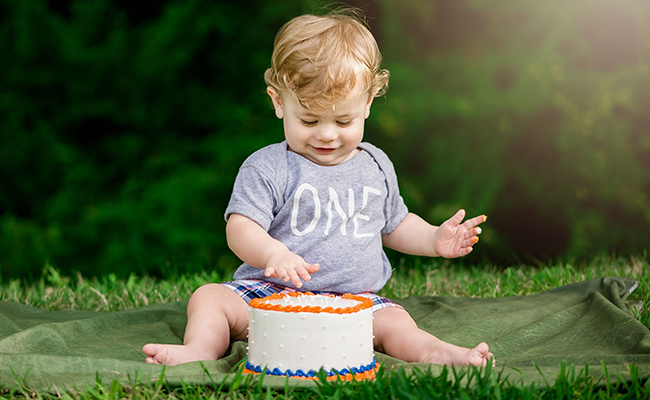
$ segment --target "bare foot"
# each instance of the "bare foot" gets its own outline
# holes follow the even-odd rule
[[[207,360],[213,360],[216,358],[210,354],[190,346],[184,345],[149,344],[145,344],[142,349],[143,353],[148,356],[145,361],[152,364],[163,364],[172,366],[188,362]]]
[[[437,364],[452,365],[461,366],[465,365],[482,366],[486,366],[488,361],[491,360],[492,366],[495,366],[495,360],[493,354],[489,352],[489,346],[483,342],[471,349],[461,347],[446,343],[434,353],[430,354],[425,361],[430,363]]]

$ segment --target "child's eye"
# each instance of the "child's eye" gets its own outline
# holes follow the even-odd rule
[[[349,126],[354,122],[350,120],[351,121],[337,121],[337,125],[339,125],[341,127],[345,127]]]
[[[302,120],[301,118],[301,123],[304,125],[308,127],[312,127],[316,125],[318,121],[310,121]]]

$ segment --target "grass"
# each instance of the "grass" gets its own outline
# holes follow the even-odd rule
[[[496,369],[444,369],[441,375],[433,376],[422,371],[382,370],[376,381],[353,383],[322,382],[314,389],[288,388],[284,391],[269,390],[258,384],[250,385],[242,376],[226,391],[210,386],[194,386],[170,387],[162,380],[154,385],[125,386],[117,382],[97,382],[96,386],[82,391],[53,394],[33,392],[23,385],[0,393],[0,398],[56,398],[79,399],[101,398],[188,399],[204,398],[225,399],[294,399],[383,398],[554,399],[650,398],[650,381],[639,373],[635,366],[630,366],[631,380],[612,383],[600,381],[583,370],[567,365],[552,386],[530,385],[504,379]],[[442,295],[476,297],[497,297],[529,295],[567,284],[605,276],[625,276],[637,279],[641,286],[627,299],[634,314],[645,326],[650,327],[650,272],[647,257],[599,257],[588,263],[559,262],[554,264],[524,265],[504,269],[494,265],[468,266],[446,260],[428,260],[410,259],[397,266],[393,277],[380,294],[394,298],[416,295]],[[62,276],[54,267],[46,266],[43,276],[33,283],[18,280],[0,281],[0,300],[16,302],[48,310],[72,310],[115,311],[164,302],[188,300],[193,290],[204,283],[221,281],[229,278],[229,274],[221,275],[215,272],[205,272],[193,275],[181,275],[165,280],[133,275],[121,280],[112,275],[91,279],[80,276]]]
[[[502,378],[498,371],[489,369],[444,369],[440,375],[435,377],[417,369],[407,373],[403,370],[389,371],[381,370],[375,382],[353,382],[345,383],[321,382],[313,389],[287,387],[284,391],[269,390],[258,384],[251,384],[243,377],[228,391],[218,390],[214,387],[191,385],[175,388],[168,387],[162,380],[154,385],[145,386],[125,387],[116,381],[106,385],[100,382],[82,392],[59,393],[55,395],[34,393],[25,388],[20,388],[5,393],[6,397],[34,399],[49,398],[78,399],[271,399],[430,399],[607,399],[647,399],[650,394],[650,387],[646,378],[633,373],[631,381],[612,384],[605,384],[589,375],[570,367],[564,367],[557,381],[553,386],[531,385],[524,386]]]

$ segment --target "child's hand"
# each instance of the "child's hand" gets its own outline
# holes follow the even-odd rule
[[[433,243],[434,249],[438,255],[447,258],[452,258],[464,256],[468,254],[472,251],[472,246],[479,241],[478,234],[481,234],[481,228],[477,226],[487,220],[487,216],[483,215],[473,218],[461,223],[465,215],[465,211],[461,209],[455,215],[438,227],[433,237]]]
[[[302,280],[309,281],[311,278],[310,274],[320,270],[320,264],[310,264],[305,262],[303,258],[289,251],[280,254],[276,254],[272,256],[267,260],[264,275],[270,278],[278,278],[286,282],[290,280],[297,289],[303,286]]]

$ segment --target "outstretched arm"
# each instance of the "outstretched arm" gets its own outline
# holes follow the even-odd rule
[[[226,234],[229,247],[241,260],[256,268],[264,269],[264,276],[272,278],[279,278],[286,282],[290,281],[299,289],[302,285],[302,280],[307,281],[311,279],[310,273],[317,272],[321,265],[306,263],[303,258],[290,251],[283,243],[273,238],[258,224],[252,220],[240,214],[231,214],[226,225]]]
[[[478,235],[482,230],[477,226],[488,218],[483,215],[462,222],[465,215],[465,210],[459,210],[455,215],[438,227],[431,225],[415,214],[409,213],[405,219],[389,234],[383,237],[383,244],[388,247],[407,254],[433,257],[440,256],[447,258],[453,258],[468,255],[472,250],[472,246],[478,242]]]

